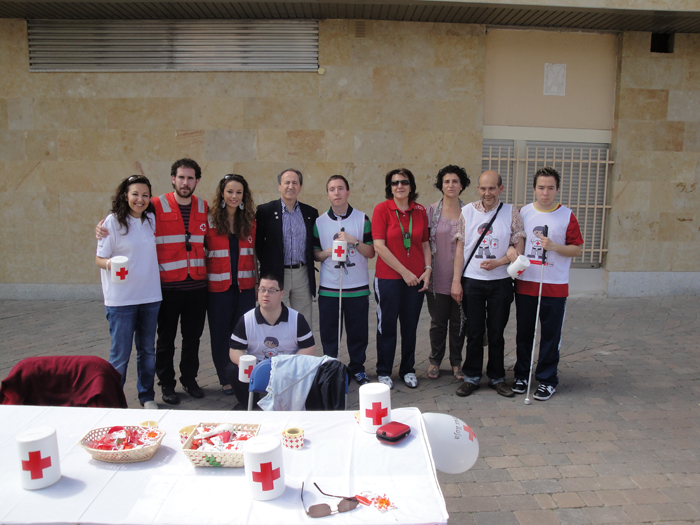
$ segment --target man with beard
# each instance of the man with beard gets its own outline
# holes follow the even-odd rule
[[[207,214],[208,210],[207,202],[192,195],[201,177],[201,167],[193,160],[185,158],[177,161],[171,166],[171,176],[174,192],[150,199],[155,208],[156,223],[155,236],[163,300],[158,315],[156,354],[156,370],[161,388],[163,401],[168,404],[177,405],[180,401],[175,389],[176,383],[174,365],[175,341],[179,322],[181,327],[182,339],[180,366],[180,381],[185,391],[195,398],[204,398],[204,393],[196,381],[199,365],[198,355],[200,338],[204,327],[207,305],[207,277],[204,252],[204,237],[208,228]],[[99,223],[97,229],[97,237],[102,238],[108,234]]]

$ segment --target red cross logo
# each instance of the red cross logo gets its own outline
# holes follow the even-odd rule
[[[475,436],[476,437],[474,432],[473,431],[469,426],[465,425],[463,425],[464,432],[465,431],[466,431],[469,437],[470,441],[474,441]]]
[[[517,274],[518,276],[522,275],[522,273],[526,270],[524,269],[520,270],[519,270]]]
[[[535,242],[535,246],[539,247],[540,245],[541,247],[541,243],[539,240]]]
[[[252,374],[253,365],[249,365],[249,367],[244,369],[244,373],[250,380],[251,372]]]
[[[269,491],[274,489],[274,480],[281,478],[280,468],[272,469],[272,463],[270,462],[260,464],[260,472],[253,472],[252,474],[254,482],[262,482],[262,491]]]
[[[343,246],[338,245],[334,251],[337,258],[338,256],[338,258],[342,257],[345,252],[345,250],[341,247]]]
[[[120,277],[120,280],[124,280],[126,276],[127,274],[128,276],[128,269],[127,271],[125,267],[122,267],[118,272],[117,270],[116,275]]]
[[[382,419],[388,414],[388,408],[382,408],[380,402],[373,402],[372,405],[372,409],[366,409],[366,417],[371,418],[373,425],[379,425],[382,423]]]
[[[51,467],[51,457],[41,458],[41,451],[28,452],[29,461],[22,460],[22,471],[30,471],[32,480],[43,478],[43,469]]]

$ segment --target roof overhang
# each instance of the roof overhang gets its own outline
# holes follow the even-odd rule
[[[248,2],[191,0],[178,0],[127,2],[110,0],[77,0],[59,1],[27,0],[8,1],[0,0],[0,18],[98,20],[165,19],[353,19],[480,24],[495,26],[572,29],[603,31],[647,31],[661,33],[700,33],[700,2],[696,0],[676,0],[672,2],[660,2],[656,0],[641,0],[635,3],[649,9],[627,9],[622,6],[630,3],[616,0],[540,0],[538,6],[518,0],[493,0],[489,2],[376,0],[370,1],[343,2],[334,0],[273,2],[252,0]],[[667,9],[669,4],[676,4],[680,10]]]

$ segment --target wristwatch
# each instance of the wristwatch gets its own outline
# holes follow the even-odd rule
[[[353,246],[356,250],[359,245],[360,243],[358,240],[357,242],[353,244]]]

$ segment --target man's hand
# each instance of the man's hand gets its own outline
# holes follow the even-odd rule
[[[502,265],[497,259],[490,259],[480,263],[480,268],[485,270],[490,271]]]
[[[336,241],[337,240],[344,241],[348,243],[348,245],[353,245],[358,242],[358,239],[357,239],[351,235],[344,231],[337,233]]]
[[[408,286],[414,286],[418,285],[420,281],[418,277],[417,277],[411,272],[407,270],[406,270],[402,276],[405,282]]]
[[[432,270],[431,268],[426,268],[423,273],[418,279],[419,283],[421,280],[424,284],[423,287],[418,291],[421,292],[426,291],[428,287],[430,282],[430,277]]]
[[[557,252],[560,245],[556,243],[549,238],[542,235],[538,235],[541,241],[542,247],[544,250]]]
[[[104,222],[103,218],[96,226],[95,232],[96,234],[96,238],[99,240],[104,238],[108,236],[109,235],[109,231],[103,227],[102,226]]]

